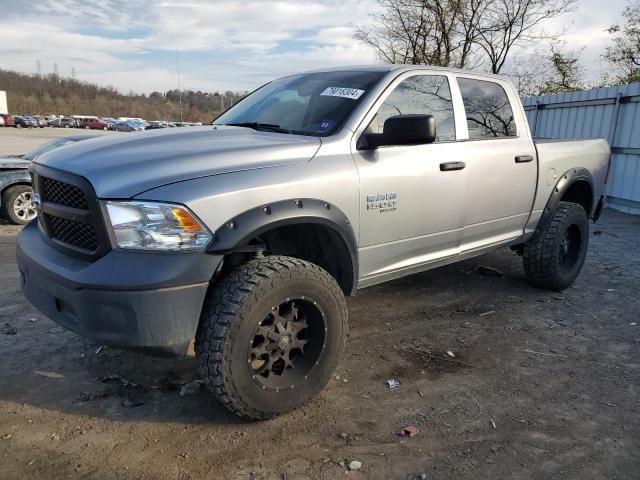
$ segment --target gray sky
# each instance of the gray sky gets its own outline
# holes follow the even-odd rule
[[[82,0],[49,0],[27,1],[0,0],[0,68],[35,74],[38,59],[43,73],[52,71],[56,62],[60,75],[69,76],[74,68],[78,79],[116,87],[122,91],[147,92],[177,88],[176,49],[179,53],[182,88],[209,90],[250,90],[272,78],[298,71],[327,66],[374,63],[376,59],[372,51],[359,44],[352,37],[355,27],[368,21],[368,14],[378,7],[376,0],[241,0],[101,0],[97,2]],[[597,79],[601,70],[600,55],[607,40],[606,27],[619,20],[626,0],[578,0],[575,11],[559,19],[546,28],[566,27],[567,48],[577,50],[585,46],[581,59],[589,80]]]

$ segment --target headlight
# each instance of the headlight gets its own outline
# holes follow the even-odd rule
[[[212,235],[186,207],[180,205],[133,201],[129,202],[107,201],[106,206],[117,246],[124,249],[135,249],[169,251],[203,250],[211,240]]]

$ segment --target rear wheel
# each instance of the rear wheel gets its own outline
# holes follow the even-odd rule
[[[200,372],[206,384],[220,402],[237,415],[251,419],[265,419],[298,407],[318,393],[329,381],[345,342],[347,330],[347,309],[343,294],[333,277],[316,265],[290,257],[270,256],[249,261],[228,274],[221,282],[210,290],[205,301],[196,338],[196,350]]]
[[[588,248],[588,241],[589,229],[587,213],[580,204],[565,202],[559,202],[557,207],[550,220],[523,247],[523,260],[525,273],[529,282],[540,287],[558,291],[569,287],[576,279],[583,265]]]
[[[7,189],[3,194],[2,203],[2,212],[4,217],[13,223],[23,225],[28,223],[36,217],[37,213],[35,205],[33,203],[33,192],[32,187],[25,185],[17,185]]]

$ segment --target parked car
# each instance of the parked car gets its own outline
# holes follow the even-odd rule
[[[139,131],[143,130],[143,127],[139,124],[129,121],[130,122],[125,121],[121,121],[114,124],[112,127],[113,130],[116,131],[126,132]]]
[[[82,119],[79,124],[80,128],[91,129],[110,130],[112,127],[112,125],[100,119]]]
[[[15,224],[25,224],[31,221],[37,215],[31,179],[28,169],[32,161],[47,152],[65,145],[94,137],[91,135],[76,135],[57,138],[24,155],[5,156],[0,158],[0,216]]]
[[[128,137],[110,138],[53,151],[37,159],[32,168],[38,194],[50,202],[46,216],[22,229],[17,239],[17,255],[22,291],[34,306],[61,325],[99,344],[133,348],[152,353],[186,353],[193,338],[201,377],[214,396],[232,412],[249,419],[262,419],[296,408],[318,393],[330,380],[347,337],[347,305],[344,297],[359,289],[510,246],[523,257],[525,277],[536,286],[556,291],[569,287],[578,276],[588,250],[589,218],[597,221],[603,208],[610,150],[606,140],[533,141],[516,88],[502,76],[416,66],[379,65],[365,68],[335,69],[285,77],[267,84],[217,118],[213,125]]]
[[[13,117],[15,124],[16,128],[27,128],[38,127],[38,123],[33,117],[27,116],[15,116]]]
[[[119,121],[113,118],[102,118],[102,121],[111,125],[111,127],[117,123]]]
[[[162,123],[149,123],[145,128],[145,130],[149,130],[160,129],[168,128],[166,127],[168,126]]]
[[[33,117],[36,121],[38,127],[43,128],[49,125],[48,124],[47,120],[44,117],[38,116],[34,117]]]
[[[7,127],[13,127],[15,126],[15,122],[12,116],[7,114],[0,114],[0,117],[2,117],[4,121],[4,126]]]
[[[69,117],[64,117],[60,118],[56,118],[49,121],[49,126],[60,128],[74,128],[78,126],[78,123],[76,119]]]

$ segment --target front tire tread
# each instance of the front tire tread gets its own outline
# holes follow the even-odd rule
[[[278,413],[260,411],[252,408],[242,399],[231,368],[231,360],[224,350],[225,343],[235,344],[238,329],[243,320],[244,307],[257,301],[263,291],[269,289],[282,274],[291,278],[292,270],[302,270],[309,276],[325,284],[341,301],[341,307],[344,318],[343,338],[346,339],[346,326],[347,310],[342,292],[332,276],[316,265],[309,262],[290,257],[278,256],[268,256],[249,261],[233,270],[216,286],[210,291],[205,300],[195,343],[199,370],[204,382],[214,395],[226,408],[239,417],[254,420],[264,420],[278,415]]]

